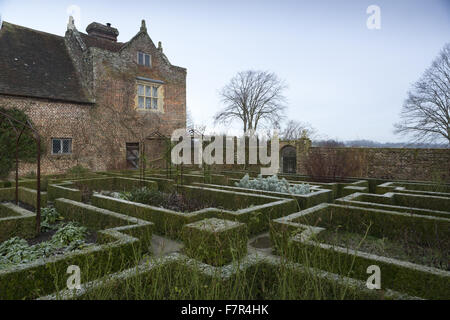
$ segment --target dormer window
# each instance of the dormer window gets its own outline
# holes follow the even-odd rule
[[[151,67],[151,56],[148,54],[140,52],[138,52],[138,54],[137,61],[139,65],[142,65],[147,67]]]

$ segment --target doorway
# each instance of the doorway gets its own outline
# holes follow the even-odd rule
[[[128,169],[138,169],[139,167],[139,143],[126,143],[126,155],[127,165]]]
[[[281,155],[282,157],[282,172],[285,173],[291,174],[296,173],[296,167],[297,163],[296,154],[296,148],[292,146],[287,146],[282,149]]]

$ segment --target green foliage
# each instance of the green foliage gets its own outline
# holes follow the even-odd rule
[[[13,168],[15,163],[15,155],[17,135],[15,129],[20,132],[22,128],[19,123],[13,121],[9,121],[4,117],[0,115],[0,178],[7,177]],[[37,147],[31,129],[25,128],[19,143],[19,159],[26,162],[35,162]],[[15,118],[23,123],[30,121],[27,116],[23,111],[16,109],[6,109],[0,106],[0,111],[4,112]]]
[[[80,248],[85,245],[86,228],[77,226],[73,223],[69,223],[59,228],[49,241],[45,241],[31,246],[24,239],[17,237],[12,238],[0,244],[0,269],[17,264],[24,264],[56,254],[54,253],[72,251]]]
[[[57,228],[55,225],[57,222],[63,219],[56,210],[55,208],[45,207],[47,208],[41,208],[41,231],[52,230],[50,229],[55,229]]]
[[[77,165],[67,170],[66,173],[67,175],[78,178],[79,177],[83,177],[91,173],[91,170],[82,166],[83,165]]]
[[[209,207],[217,207],[217,205],[212,199],[203,199],[195,197],[187,197],[186,195],[176,192],[166,193],[146,187],[136,188],[129,192],[122,192],[119,194],[119,198],[125,200],[145,204],[164,208],[181,212],[190,212]]]
[[[86,227],[78,226],[72,222],[65,225],[59,229],[57,231],[52,237],[52,241],[63,246],[73,244],[71,243],[81,241],[85,238],[87,231]]]
[[[146,204],[160,205],[164,200],[163,194],[157,190],[153,190],[146,187],[140,188],[135,188],[131,191],[127,192],[121,192],[119,196],[122,199],[130,201],[135,202]]]
[[[258,177],[254,179],[250,179],[247,173],[240,181],[235,184],[238,187],[260,190],[277,192],[284,193],[299,194],[301,195],[310,193],[310,188],[309,184],[296,184],[290,185],[285,178],[279,179],[276,175],[270,176],[272,177],[263,178],[262,175],[258,175]]]

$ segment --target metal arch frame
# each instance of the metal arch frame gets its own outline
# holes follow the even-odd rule
[[[169,170],[169,172],[166,171],[166,177],[169,178],[171,177],[171,155],[170,151],[172,146],[171,147],[171,143],[170,138],[169,138],[161,133],[157,130],[155,130],[143,139],[140,142],[142,146],[140,149],[140,166],[139,164],[140,172],[140,179],[145,181],[145,177],[146,173],[145,174],[146,164],[143,155],[145,155],[145,141],[148,140],[164,140],[166,143],[166,152],[168,155],[166,158],[166,166]]]
[[[40,173],[41,149],[41,138],[39,133],[32,125],[29,121],[23,122],[0,110],[0,123],[3,123],[6,117],[16,134],[16,148],[15,153],[16,161],[15,184],[15,201],[18,206],[18,177],[19,161],[18,156],[20,139],[22,135],[26,128],[30,129],[33,133],[33,137],[36,143],[37,147],[37,152],[36,156],[37,164],[37,192],[36,215],[36,231],[38,235],[40,233],[41,211],[41,196],[40,183],[41,177]],[[19,128],[21,128],[19,133]]]

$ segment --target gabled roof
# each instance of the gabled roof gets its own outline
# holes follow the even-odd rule
[[[72,61],[66,48],[65,41],[63,37],[27,28],[9,23],[3,21],[3,26],[0,32],[0,94],[23,96],[84,103],[91,103],[85,94]]]

